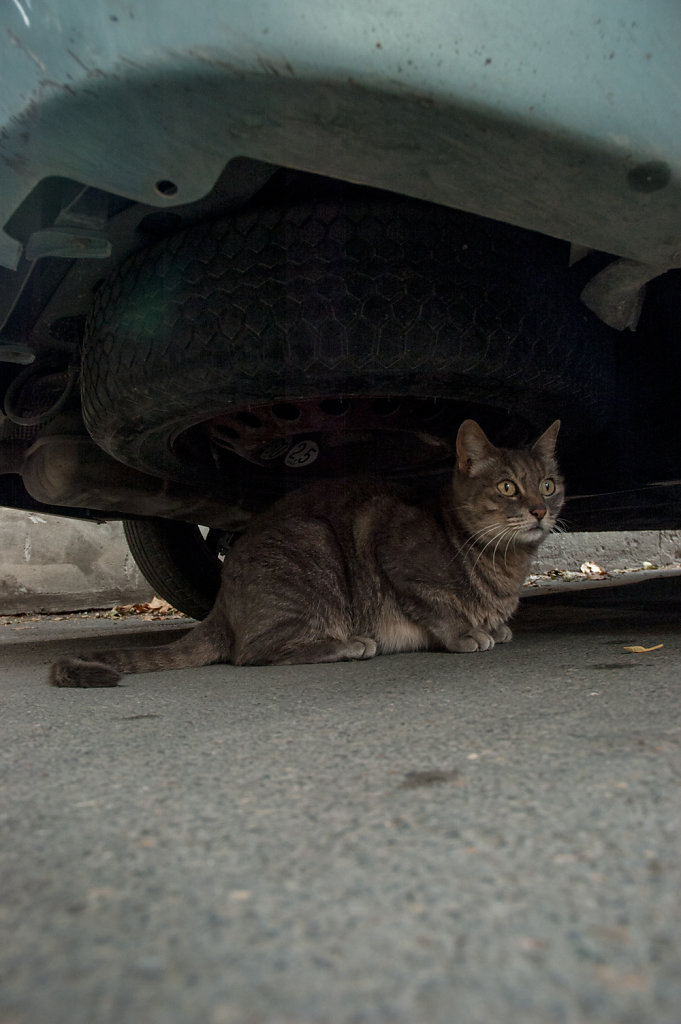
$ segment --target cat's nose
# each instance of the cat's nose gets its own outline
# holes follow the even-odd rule
[[[546,508],[544,506],[536,507],[529,510],[531,515],[535,517],[538,521],[539,520],[543,519],[546,514]]]

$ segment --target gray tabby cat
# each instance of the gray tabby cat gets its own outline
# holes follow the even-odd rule
[[[139,672],[230,662],[236,665],[311,663],[370,658],[377,654],[419,650],[482,651],[512,639],[507,622],[517,608],[521,588],[536,549],[555,526],[565,494],[554,453],[560,422],[554,422],[529,449],[510,450],[493,446],[477,423],[466,419],[456,436],[457,464],[451,483],[433,509],[405,502],[391,487],[364,479],[315,484],[285,496],[249,526],[225,559],[220,592],[208,617],[180,640],[158,648],[96,653],[86,659],[63,657],[51,665],[50,682],[56,686],[114,686],[124,672]]]

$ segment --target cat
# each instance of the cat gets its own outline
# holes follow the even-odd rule
[[[392,486],[365,478],[316,483],[286,495],[250,524],[225,558],[221,588],[209,616],[179,640],[156,648],[108,651],[83,658],[61,657],[50,668],[50,682],[56,686],[88,687],[116,685],[123,673],[192,667],[227,662],[238,665],[318,663],[370,658],[377,654],[424,650],[459,652],[484,651],[513,638],[507,622],[517,609],[521,588],[536,549],[554,528],[564,500],[564,485],[554,455],[560,421],[555,421],[530,448],[516,449],[495,448],[476,421],[465,420],[457,433],[454,477],[436,502],[409,503]]]

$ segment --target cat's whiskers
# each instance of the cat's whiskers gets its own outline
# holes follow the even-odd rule
[[[480,528],[470,535],[466,543],[467,546],[471,546],[475,544],[484,537],[488,533],[498,529],[499,525],[498,523],[494,523]]]
[[[464,555],[468,554],[478,543],[482,538],[492,530],[496,529],[496,523],[495,525],[481,528],[468,536],[461,546],[461,553]]]
[[[506,533],[510,534],[504,554],[504,564],[507,564],[506,559],[508,548],[510,542],[516,534],[517,530],[510,526],[505,528],[505,529],[499,538],[493,552],[492,561],[492,567],[495,572],[496,570],[495,563],[496,553]]]
[[[499,543],[508,530],[508,527],[501,527],[497,533],[483,546],[470,571],[473,572],[487,549],[496,541]],[[494,567],[494,559],[496,551],[495,547],[493,554],[492,562]]]
[[[520,532],[519,528],[516,528],[512,533],[507,543],[506,547],[504,551],[504,564],[507,565],[508,549],[512,542],[514,549],[516,540]]]
[[[479,541],[489,533],[499,529],[499,523],[494,523],[478,530],[471,534],[467,540],[462,546],[461,551],[462,555],[465,556],[470,553],[473,547],[477,546]]]
[[[492,567],[496,572],[496,555],[502,542],[506,539],[506,545],[504,549],[504,565],[508,565],[508,554],[511,547],[515,550],[516,542],[528,524],[514,517],[506,526],[501,526],[497,523],[482,528],[471,535],[461,550],[463,555],[467,555],[483,538],[488,537],[478,554],[470,570],[473,571],[487,549],[493,544],[495,545],[492,554]],[[489,533],[494,535],[488,538]]]

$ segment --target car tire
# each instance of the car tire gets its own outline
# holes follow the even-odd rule
[[[235,407],[247,408],[259,402],[353,394],[409,395],[458,399],[509,412],[540,429],[557,416],[567,421],[566,431],[588,438],[603,424],[614,379],[614,334],[578,302],[579,287],[567,269],[566,246],[556,240],[425,203],[390,198],[354,199],[311,202],[287,208],[274,206],[195,226],[137,253],[99,287],[85,331],[81,380],[84,421],[94,440],[117,459],[146,472],[179,480],[205,482],[219,476],[209,446],[183,445],[196,425]]]
[[[212,608],[220,586],[221,566],[214,530],[205,535],[197,525],[155,518],[141,520],[125,520],[123,526],[126,540],[135,562],[156,595],[169,602],[174,608],[195,619],[203,620]]]

